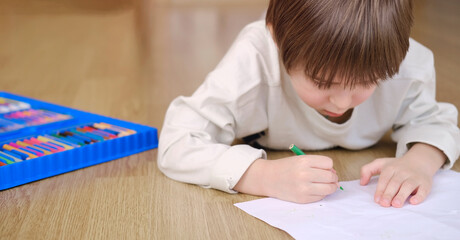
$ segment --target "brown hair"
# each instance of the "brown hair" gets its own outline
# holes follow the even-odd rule
[[[413,5],[412,0],[270,0],[265,22],[272,27],[272,33],[280,51],[280,56],[288,72],[297,67],[303,67],[305,74],[313,79],[320,87],[327,88],[332,84],[334,78],[338,75],[343,78],[344,86],[365,85],[376,84],[380,81],[391,77],[399,71],[399,66],[406,54],[409,47],[409,39],[410,31],[413,21],[412,11]]]

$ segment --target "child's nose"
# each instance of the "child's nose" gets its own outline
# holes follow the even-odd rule
[[[334,105],[340,110],[345,110],[349,108],[351,104],[352,100],[352,94],[349,93],[351,92],[344,91],[330,96],[330,102]]]

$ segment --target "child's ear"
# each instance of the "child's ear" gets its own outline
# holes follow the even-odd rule
[[[276,40],[273,33],[273,28],[272,24],[268,23],[267,26],[268,29],[274,42],[277,47],[278,47],[276,41]]]
[[[269,31],[273,38],[273,27],[271,23],[269,23],[268,22],[267,27]]]

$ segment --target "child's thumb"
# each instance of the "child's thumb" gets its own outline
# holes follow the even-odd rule
[[[361,168],[361,172],[360,183],[362,185],[367,185],[369,182],[372,176],[380,174],[381,170],[383,167],[385,163],[386,162],[382,159],[377,159],[373,161],[372,162],[365,165]]]

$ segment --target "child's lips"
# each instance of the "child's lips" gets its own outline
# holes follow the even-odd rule
[[[343,115],[345,113],[336,113],[330,112],[326,110],[324,110],[325,114],[326,115],[332,117],[339,117]]]

